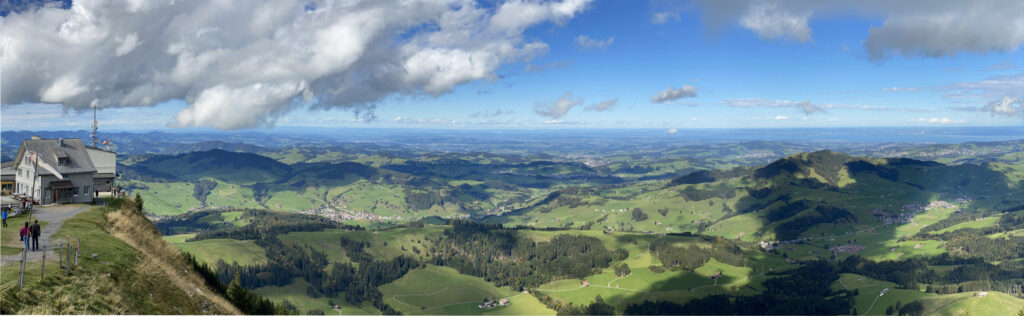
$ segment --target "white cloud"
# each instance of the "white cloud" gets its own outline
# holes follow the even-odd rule
[[[504,111],[499,109],[492,111],[487,111],[485,110],[476,112],[471,114],[470,117],[475,118],[491,118],[510,114],[514,113],[514,110],[510,110]]]
[[[136,33],[131,33],[122,38],[118,38],[118,42],[122,43],[115,49],[115,56],[121,56],[129,53],[137,47],[139,43],[138,38]]]
[[[278,117],[296,108],[307,107],[313,109],[346,108],[365,120],[371,119],[378,101],[395,94],[438,96],[465,82],[497,79],[495,72],[504,64],[526,61],[549,50],[545,43],[523,37],[523,30],[545,22],[563,24],[587,8],[589,0],[536,1],[509,1],[491,10],[471,0],[403,1],[365,0],[318,2],[313,9],[309,1],[293,0],[254,2],[240,0],[139,2],[127,0],[74,1],[70,10],[50,6],[13,13],[0,19],[3,76],[19,80],[2,80],[3,104],[58,103],[69,109],[87,109],[94,102],[102,108],[149,106],[170,100],[183,99],[190,105],[175,117],[174,126],[203,126],[226,129],[272,126]]]
[[[772,100],[753,98],[735,99],[732,98],[719,102],[719,104],[732,107],[750,108],[757,107],[777,108],[784,107],[790,107],[800,109],[803,113],[808,115],[820,112],[825,112],[825,110],[820,106],[813,104],[809,101]]]
[[[915,120],[918,122],[922,122],[932,124],[942,124],[961,123],[965,123],[966,121],[962,119],[956,120],[951,119],[947,118],[943,117],[945,118],[919,118]]]
[[[868,35],[862,42],[869,58],[880,59],[893,55],[939,57],[968,53],[1008,52],[1017,51],[1024,41],[1024,1],[1013,0],[964,1],[909,0],[905,1],[875,0],[846,0],[834,1],[800,0],[717,1],[713,0],[698,0],[704,19],[714,26],[727,27],[737,24],[756,33],[762,38],[771,39],[783,37],[805,42],[812,38],[812,32],[809,22],[817,16],[856,15],[870,19],[883,19],[881,25],[864,30]]]
[[[665,11],[663,12],[658,12],[654,13],[651,17],[650,22],[654,24],[663,24],[667,23],[671,21],[680,21],[680,15],[678,12],[670,11]]]
[[[670,134],[676,134],[678,131],[679,130],[675,128],[671,128],[667,130],[666,129],[665,133]]]
[[[490,26],[493,28],[519,34],[525,28],[544,21],[551,21],[558,24],[561,24],[583,10],[591,0],[565,0],[561,2],[553,3],[547,3],[534,1],[512,0],[501,5],[490,19]]]
[[[882,88],[883,93],[884,92],[914,92],[919,91],[920,88],[914,87],[903,88],[901,87],[890,87],[888,88]]]
[[[535,113],[542,116],[550,117],[557,120],[566,114],[572,108],[583,103],[583,99],[573,99],[573,95],[571,93],[567,93],[555,101],[536,102],[534,109]]]
[[[600,112],[609,110],[616,106],[618,102],[618,98],[614,98],[590,105],[585,108],[586,111],[593,111]]]
[[[750,7],[748,12],[740,20],[740,25],[748,29],[757,33],[763,39],[787,38],[802,42],[808,42],[811,38],[811,30],[807,23],[807,20],[811,13],[795,14],[788,11],[779,9],[778,6],[772,3],[760,3]]]
[[[936,87],[937,89],[947,91],[946,98],[966,98],[990,100],[1003,97],[1009,95],[1017,95],[1021,94],[1024,86],[1024,72],[1012,75],[1001,75],[993,76],[977,81],[960,82],[945,86]]]
[[[790,119],[786,116],[780,115],[778,115],[773,119],[778,120],[785,120]]]
[[[614,37],[610,37],[603,40],[591,38],[585,35],[581,35],[575,38],[575,43],[581,47],[585,49],[602,49],[614,43]]]
[[[696,91],[696,87],[689,85],[685,85],[678,88],[669,87],[665,90],[659,92],[651,97],[651,102],[658,103],[668,103],[675,100],[683,98],[691,98],[697,96]]]
[[[988,104],[981,108],[981,111],[990,112],[994,116],[1004,116],[1009,117],[1016,116],[1020,116],[1024,117],[1024,99],[1010,96],[1004,96],[1002,99],[989,102]],[[1017,107],[1013,107],[1016,103]]]

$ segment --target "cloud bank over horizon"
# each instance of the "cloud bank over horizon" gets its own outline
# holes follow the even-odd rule
[[[297,108],[321,109],[342,108],[372,119],[376,103],[391,95],[440,96],[458,85],[473,81],[497,79],[496,70],[504,64],[526,61],[549,50],[547,43],[526,38],[523,30],[544,23],[563,24],[587,8],[590,0],[539,1],[508,1],[489,8],[470,0],[410,1],[307,1],[287,0],[264,2],[236,1],[195,1],[159,2],[115,1],[75,1],[69,9],[47,6],[10,14],[0,19],[2,34],[3,104],[45,103],[61,104],[67,109],[151,106],[168,100],[183,99],[189,105],[172,119],[171,126],[233,129],[272,126],[278,117]]]

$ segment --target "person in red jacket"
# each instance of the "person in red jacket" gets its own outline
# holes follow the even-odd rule
[[[20,235],[22,240],[24,243],[24,250],[27,251],[29,250],[30,234],[29,223],[30,222],[26,221],[24,226],[23,227],[20,231]]]

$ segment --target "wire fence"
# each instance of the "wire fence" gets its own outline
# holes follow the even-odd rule
[[[59,269],[58,271],[63,270],[64,273],[70,275],[74,267],[78,266],[79,259],[81,251],[81,240],[76,238],[74,241],[61,240],[42,245],[39,249],[41,250],[41,260],[31,260],[29,257],[33,251],[28,247],[24,248],[21,254],[20,268],[17,283],[19,288],[23,288],[26,278],[31,276],[26,275],[26,270],[37,263],[40,267],[40,281],[44,280],[46,276],[46,263],[53,264],[52,260],[57,262]]]

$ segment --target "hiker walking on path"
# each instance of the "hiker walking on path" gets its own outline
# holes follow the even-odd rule
[[[39,249],[39,238],[41,234],[41,228],[39,224],[37,219],[31,227],[30,227],[32,239],[32,250],[34,251],[38,251]]]
[[[3,208],[2,213],[2,227],[6,227],[8,226],[7,223],[8,212],[7,208]]]
[[[24,243],[24,249],[25,251],[29,250],[29,245],[30,247],[29,241],[30,237],[29,236],[29,223],[30,222],[26,221],[24,226],[21,228],[20,233],[21,239]]]

